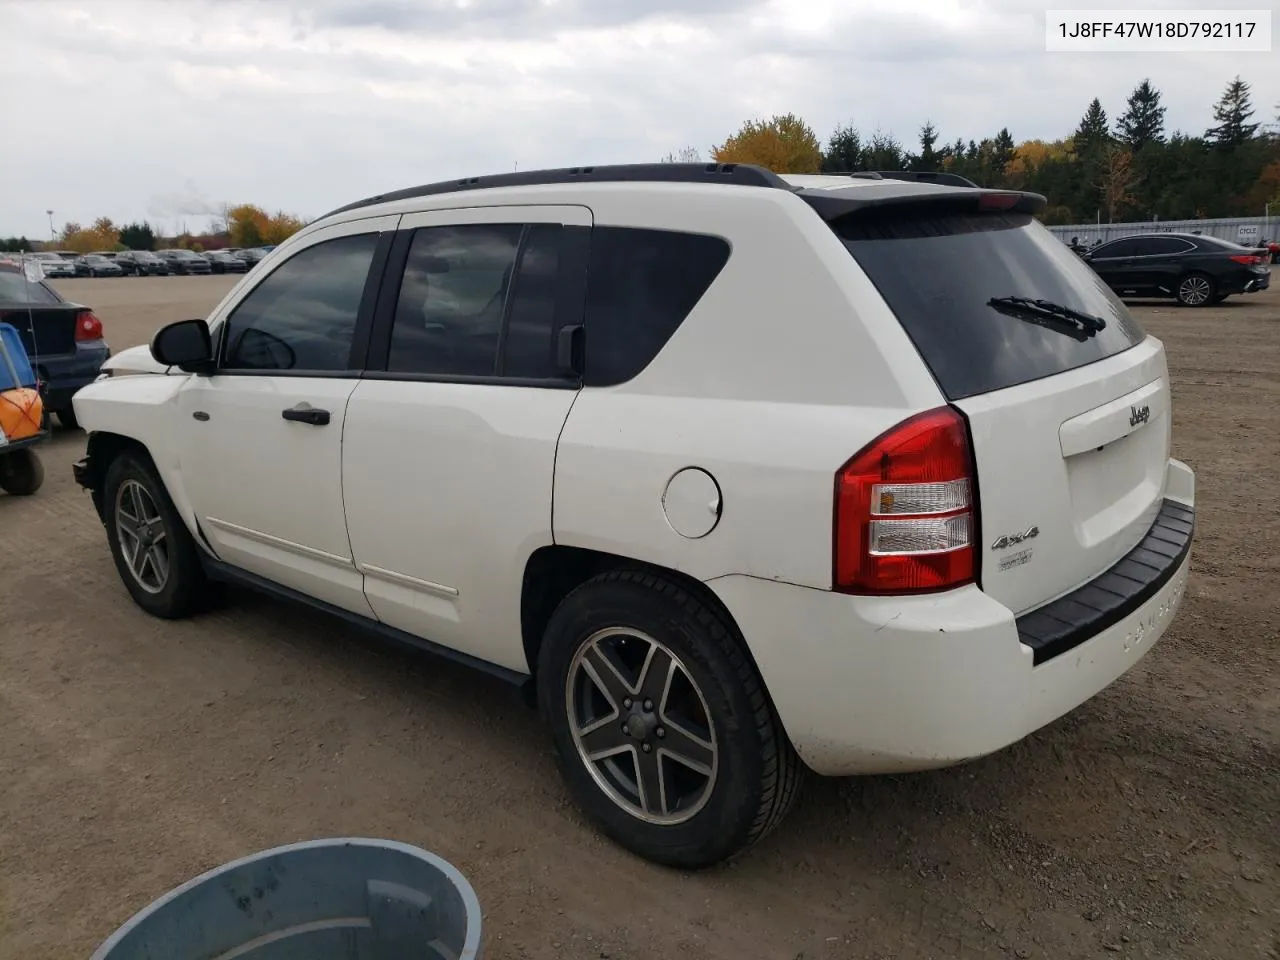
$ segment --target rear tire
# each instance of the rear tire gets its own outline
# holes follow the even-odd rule
[[[767,835],[785,816],[797,796],[804,768],[786,736],[734,625],[715,608],[661,575],[637,570],[616,570],[598,576],[574,590],[559,605],[548,624],[538,660],[538,693],[541,712],[550,726],[563,773],[577,802],[611,839],[637,855],[660,864],[689,869],[708,867],[737,855]]]
[[[203,608],[210,599],[210,590],[193,539],[169,497],[162,481],[149,461],[134,453],[123,453],[109,464],[103,487],[103,500],[109,546],[119,574],[135,603],[153,616],[168,619],[184,618]]]
[[[38,491],[44,480],[44,472],[42,462],[32,449],[24,448],[0,456],[0,490],[14,496],[29,496]]]
[[[1216,289],[1213,278],[1206,274],[1198,272],[1194,272],[1186,275],[1180,279],[1176,295],[1179,303],[1184,306],[1193,307],[1202,307],[1212,304]]]

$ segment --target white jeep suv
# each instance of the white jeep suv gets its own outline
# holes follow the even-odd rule
[[[535,692],[574,795],[608,835],[645,858],[689,868],[716,863],[762,838],[790,807],[805,767],[825,776],[915,770],[953,764],[1001,749],[1079,705],[1133,667],[1166,629],[1185,590],[1194,517],[1194,473],[1170,455],[1170,390],[1165,352],[1096,276],[1032,217],[1041,196],[889,179],[777,176],[755,166],[662,164],[541,171],[436,184],[366,199],[322,217],[270,253],[204,320],[185,320],[160,329],[149,349],[162,376],[109,376],[75,395],[75,414],[90,436],[76,479],[92,492],[123,582],[141,608],[164,618],[194,613],[222,582],[243,584],[330,611],[350,623],[483,668]]]

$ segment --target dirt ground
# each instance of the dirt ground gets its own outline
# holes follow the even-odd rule
[[[172,625],[149,618],[131,604],[110,561],[102,528],[70,474],[84,434],[62,430],[43,452],[49,480],[37,497],[0,499],[0,957],[6,960],[84,957],[121,922],[169,888],[215,865],[266,847],[325,835],[374,835],[419,844],[451,860],[473,881],[484,907],[486,957],[501,958],[1002,958],[1130,957],[1280,959],[1280,632],[1276,583],[1280,567],[1280,290],[1197,311],[1157,303],[1134,311],[1168,346],[1175,396],[1174,453],[1199,471],[1199,527],[1187,600],[1170,633],[1132,674],[1070,715],[998,755],[955,769],[919,775],[810,783],[793,816],[763,845],[728,867],[689,876],[642,863],[596,835],[568,800],[538,721],[495,682],[453,666],[355,642],[343,629],[292,607],[246,595],[218,614]],[[204,315],[233,281],[214,277],[63,281],[58,288],[98,311],[115,349],[143,342],[165,320]]]

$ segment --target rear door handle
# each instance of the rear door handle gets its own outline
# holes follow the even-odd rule
[[[322,426],[330,423],[331,416],[328,410],[312,407],[304,402],[282,411],[282,418],[287,421],[299,422],[317,426]]]

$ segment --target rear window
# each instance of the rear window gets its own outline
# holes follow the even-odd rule
[[[29,281],[22,273],[0,270],[0,302],[11,303],[59,303],[58,298],[40,283]]]
[[[987,214],[885,211],[851,215],[833,223],[837,233],[897,316],[948,399],[957,400],[1055,375],[1117,354],[1142,341],[1146,335],[1123,304],[1088,266],[1028,214]],[[1105,320],[1105,328],[1088,336],[1072,323],[1038,323],[994,308],[988,301],[1011,297],[1043,300]]]

